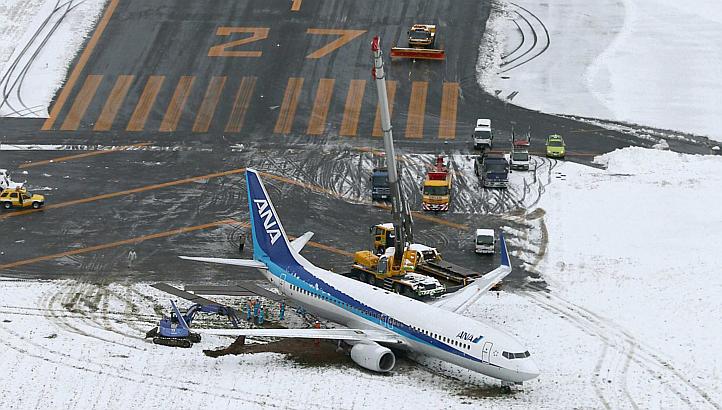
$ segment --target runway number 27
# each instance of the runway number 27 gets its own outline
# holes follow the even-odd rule
[[[241,33],[250,35],[224,43],[212,46],[208,52],[208,57],[261,57],[263,52],[259,50],[240,50],[237,48],[252,43],[267,39],[270,31],[269,27],[218,27],[215,35],[226,37]],[[310,28],[305,33],[312,35],[333,35],[338,37],[329,42],[307,55],[305,59],[318,59],[327,55],[365,33],[365,30],[328,29]]]

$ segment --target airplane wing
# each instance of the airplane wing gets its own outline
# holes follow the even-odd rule
[[[203,262],[231,265],[263,269],[267,269],[267,266],[263,263],[258,261],[247,259],[235,259],[223,258],[201,257],[197,257],[179,256],[181,259],[188,260]]]
[[[381,343],[402,344],[405,342],[394,333],[382,330],[337,328],[331,329],[318,329],[312,328],[310,329],[193,329],[194,332],[217,335],[228,336],[254,336],[265,337],[294,338],[344,340],[360,342],[374,342]]]
[[[313,237],[314,233],[315,232],[308,231],[310,232],[307,232],[301,236],[293,240],[290,244],[297,252],[300,252],[309,240]]]
[[[474,303],[492,287],[509,274],[512,270],[503,233],[500,233],[501,255],[501,265],[492,271],[477,279],[475,281],[458,291],[448,295],[431,304],[436,307],[457,313],[461,313],[467,308]]]

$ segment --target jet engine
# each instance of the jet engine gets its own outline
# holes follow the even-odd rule
[[[395,365],[395,355],[391,350],[376,343],[371,344],[367,343],[358,343],[353,346],[350,353],[353,361],[360,366],[369,370],[377,372],[387,372],[393,369]]]

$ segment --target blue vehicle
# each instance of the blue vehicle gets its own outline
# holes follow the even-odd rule
[[[372,185],[372,200],[376,201],[381,200],[389,200],[391,197],[390,187],[388,177],[388,168],[374,168],[371,179]]]
[[[510,169],[510,165],[505,154],[498,152],[484,152],[481,156],[477,157],[474,165],[475,173],[479,177],[484,188],[507,188],[509,183],[508,176]]]
[[[223,315],[228,317],[234,327],[238,328],[239,317],[235,309],[226,306],[215,304],[206,305],[196,304],[192,305],[187,311],[185,315],[181,313],[175,303],[171,300],[172,310],[170,316],[164,316],[160,321],[158,326],[147,333],[146,338],[153,337],[153,343],[167,346],[189,348],[195,343],[201,342],[201,335],[197,333],[191,332],[190,325],[196,313],[201,312]]]

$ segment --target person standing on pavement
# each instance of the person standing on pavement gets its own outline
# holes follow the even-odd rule
[[[246,232],[245,228],[241,228],[239,239],[239,253],[243,253],[245,245],[246,233]]]
[[[128,254],[128,268],[132,268],[134,263],[137,258],[137,255],[133,247],[131,249]]]

